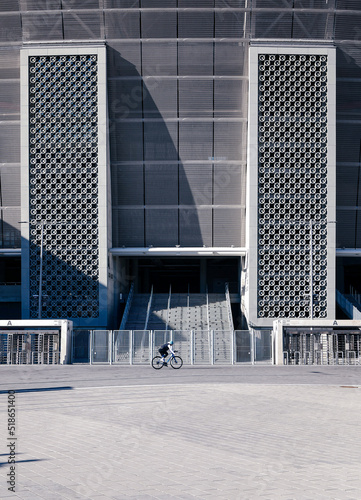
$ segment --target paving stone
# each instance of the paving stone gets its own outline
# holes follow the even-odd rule
[[[42,367],[32,373],[29,367],[23,367],[27,375],[19,381],[17,369],[0,366],[0,390],[26,383],[26,388],[72,386],[73,390],[16,392],[17,472],[16,494],[7,495],[6,474],[9,470],[6,458],[6,440],[0,437],[0,455],[4,463],[0,469],[0,498],[72,500],[125,499],[186,499],[198,498],[224,500],[355,500],[361,498],[360,455],[354,436],[361,408],[360,389],[346,391],[340,386],[354,384],[361,387],[361,369],[342,367],[339,372],[333,367],[254,367],[205,367],[201,370],[186,367],[174,378],[157,377],[149,367],[90,367],[86,366]],[[6,424],[6,397],[0,393],[0,426]]]

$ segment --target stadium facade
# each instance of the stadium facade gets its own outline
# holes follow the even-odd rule
[[[167,292],[171,284],[173,292],[218,293],[229,282],[235,326],[270,327],[276,318],[331,320],[344,314],[336,305],[336,290],[343,294],[360,291],[361,261],[360,173],[361,165],[361,3],[357,0],[3,0],[0,4],[0,171],[1,175],[0,306],[1,318],[67,318],[80,328],[118,328],[122,310],[121,302],[133,283],[137,293]]]

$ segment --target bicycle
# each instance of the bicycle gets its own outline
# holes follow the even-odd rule
[[[157,370],[162,368],[165,364],[167,367],[168,363],[169,363],[172,368],[175,369],[179,369],[183,366],[183,362],[182,358],[171,353],[169,358],[164,360],[164,363],[161,356],[155,356],[152,360],[152,367]]]

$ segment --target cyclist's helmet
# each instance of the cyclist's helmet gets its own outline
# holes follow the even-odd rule
[[[173,345],[173,341],[170,341],[169,344],[172,345]]]

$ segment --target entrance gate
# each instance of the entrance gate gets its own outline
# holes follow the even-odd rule
[[[303,319],[280,319],[274,321],[272,338],[273,350],[273,363],[277,365],[291,364],[296,365],[353,365],[361,363],[361,320]]]
[[[59,364],[60,360],[60,336],[59,331],[52,330],[44,331],[33,330],[35,331],[24,330],[4,331],[0,331],[0,363],[5,364]]]
[[[351,365],[360,364],[361,356],[361,332],[358,330],[342,330],[335,331],[328,329],[315,329],[306,331],[298,329],[292,329],[284,328],[283,364],[306,365]]]

